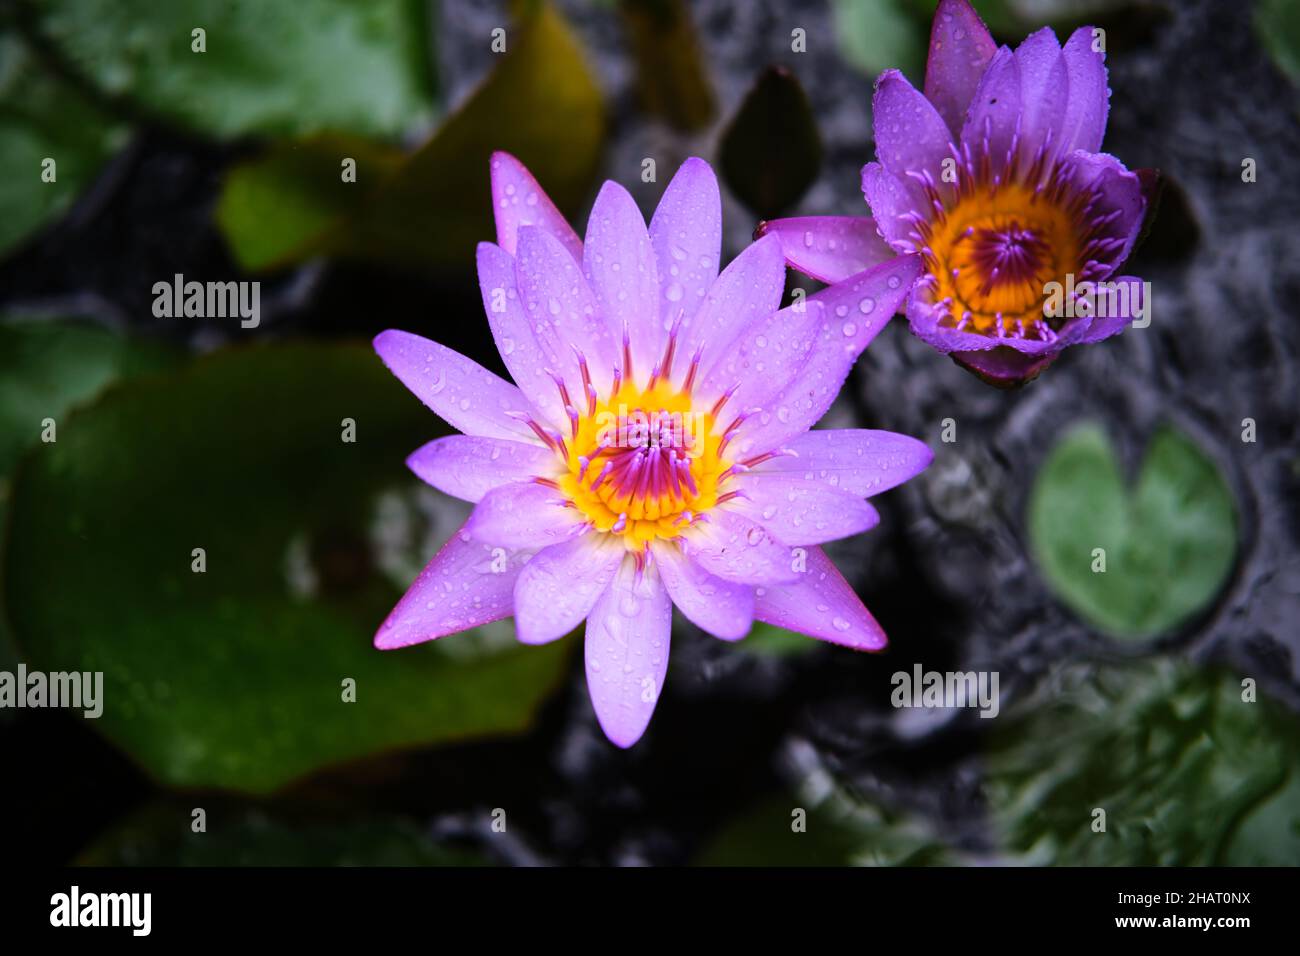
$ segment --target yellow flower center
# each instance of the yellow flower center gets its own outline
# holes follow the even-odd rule
[[[994,186],[986,183],[965,184],[956,197],[923,230],[931,300],[946,309],[943,325],[979,334],[1033,338],[1051,337],[1054,327],[1042,310],[1049,293],[1045,286],[1080,271],[1085,261],[1078,226],[1078,199],[1015,181]]]
[[[715,413],[695,410],[689,391],[676,389],[664,381],[643,388],[624,382],[610,398],[588,406],[587,413],[576,419],[564,449],[566,469],[555,483],[597,531],[621,535],[629,549],[638,551],[657,538],[675,539],[691,522],[719,502],[719,485],[726,479],[730,463],[724,459],[726,436],[715,428]]]

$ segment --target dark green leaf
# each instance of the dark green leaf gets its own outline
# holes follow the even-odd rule
[[[1029,509],[1029,526],[1034,552],[1042,573],[1064,602],[1099,629],[1121,637],[1144,637],[1166,632],[1207,606],[1217,595],[1233,566],[1237,545],[1235,508],[1232,496],[1216,466],[1187,437],[1167,426],[1153,436],[1134,491],[1127,490],[1113,451],[1100,425],[1089,424],[1076,428],[1053,449],[1036,478]],[[1104,551],[1105,572],[1093,570],[1101,566],[1097,548]]]
[[[462,515],[427,523],[447,501],[414,481],[403,468],[404,456],[439,430],[437,420],[392,377],[367,347],[282,346],[217,353],[178,373],[125,384],[67,420],[56,443],[32,451],[14,484],[4,595],[19,648],[35,669],[104,671],[104,712],[91,724],[166,784],[268,791],[317,768],[381,751],[524,730],[565,666],[566,647],[525,648],[513,642],[509,624],[386,654],[371,647],[374,632],[418,567],[409,550],[431,557],[433,536],[447,537]],[[192,571],[194,548],[206,549],[206,573]],[[342,441],[344,418],[356,422],[356,443]],[[343,703],[344,680],[356,682],[356,703]]]
[[[988,798],[1003,845],[1028,863],[1121,866],[1235,865],[1257,863],[1300,865],[1300,805],[1297,801],[1297,717],[1264,700],[1244,701],[1242,683],[1230,674],[1200,671],[1180,662],[1158,660],[1122,667],[1095,669],[1080,664],[1064,668],[1039,690],[1000,717],[988,760]],[[1105,832],[1095,832],[1096,810],[1105,810]]]
[[[777,867],[865,865],[869,866],[934,865],[949,862],[952,854],[911,818],[887,812],[873,803],[859,799],[851,800],[838,792],[819,803],[789,795],[773,797],[747,810],[716,833],[696,856],[695,866],[773,866]]]
[[[309,134],[331,130],[392,138],[428,122],[431,115],[428,21],[423,0],[297,0],[293,4],[233,0],[46,0],[36,6],[36,31],[64,60],[105,94],[135,104],[140,111],[222,139],[253,134]],[[205,52],[196,52],[193,31],[203,29]]]
[[[40,70],[25,46],[12,35],[0,35],[0,253],[7,251],[35,229],[65,212],[107,158],[126,141],[126,128],[112,121],[69,85]],[[48,174],[43,164],[48,159],[55,163]]]
[[[249,269],[272,268],[321,254],[390,262],[416,267],[473,267],[476,243],[493,236],[488,157],[497,149],[513,153],[528,166],[561,209],[573,210],[586,195],[595,175],[605,131],[603,101],[577,41],[563,19],[545,4],[507,37],[507,54],[482,87],[418,151],[404,159],[375,146],[321,139],[295,146],[282,146],[232,172],[219,206],[218,222],[241,263]],[[342,183],[339,164],[345,154],[359,158],[357,183]]]
[[[679,130],[692,131],[702,129],[712,118],[715,108],[714,96],[700,57],[700,48],[690,13],[683,0],[623,0],[620,6],[631,38],[632,53],[637,67],[637,89],[645,110],[664,119]]]
[[[1293,0],[1260,0],[1255,9],[1255,26],[1261,40],[1277,64],[1291,79],[1293,83],[1300,84],[1300,5]]]
[[[478,855],[437,845],[426,831],[407,819],[383,817],[341,822],[289,819],[252,809],[216,806],[205,812],[205,832],[193,832],[193,808],[157,804],[136,814],[95,842],[74,862],[84,866],[240,867],[255,866],[481,866],[486,862]]]
[[[909,10],[903,0],[833,0],[832,7],[835,37],[842,55],[852,65],[873,76],[888,68],[899,68],[917,87],[921,88],[928,41],[927,19]]]
[[[12,471],[23,452],[40,443],[47,419],[52,421],[56,440],[66,414],[75,406],[93,397],[105,386],[121,378],[165,367],[173,357],[162,349],[126,339],[102,327],[88,323],[43,321],[5,321],[0,321],[0,538],[4,537]],[[18,662],[4,616],[0,613],[0,670]],[[0,561],[0,582],[3,578],[3,565]]]
[[[720,148],[720,162],[724,178],[731,189],[755,214],[763,218],[777,217],[796,203],[815,180],[822,159],[822,146],[810,104],[802,87],[791,72],[782,67],[771,67],[764,72],[749,92],[723,136]]]

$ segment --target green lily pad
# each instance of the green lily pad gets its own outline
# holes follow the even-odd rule
[[[1050,453],[1035,481],[1029,507],[1029,531],[1039,568],[1062,601],[1100,630],[1119,637],[1142,638],[1166,632],[1205,608],[1217,597],[1233,566],[1237,547],[1234,499],[1214,463],[1186,436],[1167,426],[1157,431],[1150,442],[1135,488],[1130,494],[1105,433],[1098,424],[1086,424],[1069,433]]]
[[[255,134],[305,135],[329,130],[392,138],[428,122],[432,115],[432,74],[428,60],[429,26],[424,0],[297,0],[292,4],[191,0],[48,0],[36,6],[35,29],[56,53],[105,95],[130,104],[134,110],[219,139]],[[203,30],[204,52],[196,52],[195,30]]]
[[[437,420],[386,371],[367,347],[290,345],[220,352],[178,372],[123,384],[64,422],[57,443],[37,446],[17,472],[5,559],[4,598],[19,649],[35,669],[103,671],[104,710],[91,724],[165,784],[267,792],[316,769],[378,752],[523,731],[565,668],[565,647],[525,648],[510,640],[508,624],[387,654],[372,649],[373,634],[408,582],[386,573],[423,512],[402,511],[403,498],[426,491],[402,467],[405,455],[439,431]],[[355,421],[356,443],[343,442],[344,418]],[[206,571],[194,572],[195,548],[204,548]],[[343,701],[347,680],[355,681],[355,703]]]
[[[126,142],[127,131],[69,85],[40,70],[25,46],[13,35],[0,35],[0,255],[8,251],[36,229],[64,213],[111,155]]]
[[[540,4],[507,37],[503,60],[474,95],[424,145],[405,159],[372,147],[365,162],[359,157],[357,183],[341,183],[340,162],[355,145],[318,140],[295,147],[283,146],[232,171],[219,205],[218,222],[237,259],[247,269],[268,269],[316,255],[334,255],[410,266],[472,269],[477,242],[494,236],[488,162],[494,150],[510,152],[526,164],[561,209],[573,211],[587,195],[596,175],[605,134],[604,102],[573,32],[549,4]]]
[[[1124,667],[1073,665],[1062,669],[1034,695],[1009,708],[998,721],[987,758],[988,801],[1002,845],[1025,863],[1105,866],[1300,865],[1300,753],[1297,717],[1264,698],[1246,702],[1240,678],[1218,671],[1202,671],[1184,663],[1159,659]],[[1098,810],[1104,811],[1105,832],[1094,831]]]
[[[710,837],[692,862],[698,866],[764,866],[789,867],[942,865],[953,861],[955,856],[917,821],[905,815],[887,812],[872,802],[850,798],[837,791],[819,803],[791,795],[776,795],[749,808]]]
[[[726,183],[741,201],[761,218],[773,218],[785,212],[801,198],[816,178],[822,160],[822,147],[814,116],[807,95],[793,73],[783,67],[768,67],[750,90],[722,136],[719,152],[720,167]]]
[[[10,476],[22,453],[40,443],[46,420],[52,420],[56,439],[66,414],[75,406],[90,399],[113,381],[168,366],[174,359],[165,349],[131,340],[98,325],[79,322],[1,320],[0,325],[0,539],[3,535],[10,493]],[[18,660],[4,616],[0,613],[0,669],[11,669]],[[0,720],[12,712],[0,710]],[[0,582],[5,572],[0,560]]]
[[[872,76],[888,68],[899,69],[920,89],[928,46],[927,20],[908,8],[902,0],[832,0],[832,10],[836,41],[843,59]]]
[[[210,800],[195,800],[205,806],[205,832],[193,832],[193,806],[153,805],[129,818],[98,839],[74,861],[81,866],[225,867],[298,866],[309,867],[342,866],[486,866],[486,860],[478,854],[442,846],[431,839],[428,830],[405,818],[384,816],[362,820],[314,821],[251,809],[210,806]]]
[[[303,140],[280,141],[254,162],[235,167],[228,176],[214,215],[239,265],[249,271],[273,269],[329,252],[334,231],[351,216],[356,215],[407,158],[401,150],[353,137],[324,135]],[[347,170],[352,181],[344,180],[345,164],[350,159],[355,166]]]
[[[1254,21],[1257,33],[1276,64],[1290,77],[1293,83],[1300,84],[1300,6],[1292,0],[1260,0],[1255,7]]]
[[[755,621],[750,632],[737,646],[743,651],[761,656],[778,657],[794,656],[812,652],[819,646],[819,642],[809,637],[763,622]]]

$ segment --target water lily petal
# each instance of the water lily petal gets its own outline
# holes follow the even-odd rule
[[[708,573],[729,582],[741,584],[777,584],[794,580],[799,576],[794,570],[790,548],[779,543],[755,522],[737,513],[716,507],[709,512],[706,521],[696,521],[683,535],[683,546],[688,557]]]
[[[527,425],[514,416],[531,414],[531,407],[520,390],[466,357],[435,342],[410,333],[389,329],[374,338],[374,348],[389,369],[427,406],[456,429],[467,434],[495,438],[531,441],[535,437]]]
[[[852,588],[819,547],[806,551],[806,569],[795,583],[779,587],[759,588],[756,593],[755,616],[758,620],[837,644],[860,650],[874,651],[883,649],[887,643],[885,634]]]
[[[556,468],[557,457],[553,452],[539,443],[531,444],[500,439],[455,435],[433,440],[412,453],[406,460],[407,466],[422,480],[445,493],[469,502],[477,502],[494,487],[548,473]]]
[[[664,327],[669,329],[679,320],[686,323],[695,315],[718,274],[721,240],[721,202],[717,179],[711,167],[701,159],[691,157],[684,162],[668,185],[651,220],[648,232],[655,255],[661,291],[661,316]]]
[[[823,416],[838,393],[853,363],[899,308],[921,271],[921,256],[900,256],[826,289],[809,298],[804,306],[812,312],[817,338],[805,364],[792,381],[764,404],[761,412],[749,416],[733,438],[734,452],[743,458],[765,452],[810,429]]]
[[[638,579],[631,558],[626,558],[588,616],[585,640],[585,658],[588,689],[598,721],[608,739],[619,747],[628,748],[641,738],[654,710],[666,677],[671,631],[671,602],[652,563]]]
[[[1078,149],[1093,153],[1100,150],[1106,127],[1109,105],[1109,94],[1104,52],[1095,48],[1093,28],[1081,27],[1074,32],[1062,48],[1068,77],[1068,96],[1060,126],[1059,149],[1062,154]]]
[[[961,135],[962,143],[978,156],[985,152],[982,144],[987,142],[987,152],[995,171],[1004,169],[1007,161],[1013,158],[1012,147],[1020,127],[1022,110],[1021,91],[1021,76],[1018,62],[1010,49],[1004,46],[995,53],[972,99]]]
[[[809,431],[786,442],[781,450],[789,452],[755,465],[750,476],[767,475],[797,477],[805,482],[818,482],[858,496],[870,497],[899,485],[925,470],[933,460],[933,453],[927,445],[912,437],[887,431],[860,429],[828,429]]]
[[[543,419],[555,427],[566,422],[567,416],[553,379],[546,370],[550,367],[553,349],[544,349],[535,337],[517,290],[516,264],[513,256],[494,244],[483,242],[477,246],[478,278],[485,311],[497,350],[514,381]]]
[[[547,367],[560,376],[577,408],[584,406],[583,381],[575,348],[585,356],[593,381],[599,389],[607,388],[621,347],[621,341],[616,342],[580,269],[556,239],[536,227],[527,226],[520,229],[516,261],[516,275],[520,299],[536,341],[546,359]],[[561,419],[567,431],[567,414]],[[550,389],[557,390],[553,381]]]
[[[528,552],[505,552],[474,540],[461,528],[453,535],[420,574],[377,632],[374,641],[375,647],[384,650],[408,646],[499,620],[513,614],[513,589]]]
[[[1055,34],[1050,27],[1044,27],[1024,40],[1015,51],[1021,86],[1020,99],[1023,110],[1021,124],[1019,147],[1022,156],[1033,156],[1051,133],[1054,152],[1059,138],[1059,126],[1064,115],[1068,92],[1067,67]]]
[[[983,21],[966,0],[941,0],[934,16],[925,75],[924,93],[943,118],[953,137],[961,132],[968,108],[982,75],[997,48]]]
[[[877,158],[891,174],[906,180],[908,173],[927,174],[942,194],[949,191],[943,180],[943,160],[951,156],[951,133],[932,103],[895,68],[883,72],[877,80],[873,98],[873,110]]]
[[[510,154],[498,151],[492,154],[490,165],[492,197],[498,245],[510,255],[515,255],[518,231],[521,226],[536,226],[543,229],[562,244],[577,263],[582,261],[582,244],[577,234],[524,165]]]
[[[862,168],[862,191],[882,236],[897,252],[905,254],[915,251],[916,242],[913,232],[915,227],[908,217],[915,215],[926,215],[928,208],[925,198],[915,183],[907,183],[890,173],[879,163],[872,162]]]
[[[881,236],[872,217],[814,216],[780,219],[761,222],[756,232],[757,236],[774,235],[779,239],[786,262],[795,269],[815,279],[829,284],[841,281],[893,257],[896,253]]]
[[[585,619],[599,598],[607,589],[626,552],[621,542],[599,535],[584,535],[542,549],[530,559],[518,576],[514,590],[517,639],[526,644],[540,644],[550,642],[566,635]]]
[[[536,549],[559,543],[584,532],[585,524],[576,509],[568,507],[566,498],[556,489],[534,482],[516,482],[492,488],[480,499],[465,526],[465,531],[477,540],[507,548]]]
[[[752,586],[727,582],[709,573],[682,553],[674,543],[658,544],[654,549],[654,556],[663,583],[675,606],[693,623],[708,633],[723,640],[737,640],[749,634],[753,618],[754,590]]]
[[[590,214],[584,248],[583,266],[588,282],[615,341],[621,344],[625,332],[629,336],[637,379],[644,382],[661,356],[666,337],[660,318],[660,286],[655,255],[642,214],[626,189],[608,180],[598,195]]]
[[[878,512],[860,496],[816,482],[806,482],[800,476],[748,474],[736,479],[736,486],[744,495],[726,503],[725,507],[759,524],[779,543],[793,546],[819,544],[862,533],[876,526],[880,519]]]
[[[746,248],[729,264],[709,289],[704,302],[696,314],[681,330],[674,379],[679,382],[684,379],[692,357],[700,350],[700,370],[706,371],[734,346],[738,338],[757,323],[771,316],[779,307],[785,284],[785,263],[780,241],[774,237],[763,237]]]

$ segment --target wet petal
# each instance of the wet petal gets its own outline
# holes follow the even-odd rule
[[[963,145],[968,146],[976,156],[986,149],[995,172],[1004,169],[1006,161],[1011,157],[1011,150],[1021,118],[1022,109],[1020,68],[1010,48],[1001,47],[994,55],[973,97],[961,135]]]
[[[941,0],[934,16],[925,75],[924,92],[943,119],[954,138],[961,132],[968,108],[982,75],[997,48],[982,20],[966,0]]]
[[[790,440],[781,447],[792,454],[784,454],[755,466],[750,474],[797,477],[805,482],[817,482],[860,496],[869,497],[893,488],[922,472],[933,461],[933,452],[923,442],[908,436],[887,431],[860,429],[829,429],[809,431]]]
[[[751,414],[738,429],[732,444],[740,458],[765,452],[808,430],[823,416],[838,393],[853,363],[899,308],[921,271],[920,255],[897,257],[846,281],[827,288],[808,299],[804,306],[811,311],[818,337],[807,361],[789,385],[763,404],[762,412]]]
[[[598,599],[606,590],[626,552],[621,541],[602,535],[584,535],[543,549],[530,559],[519,575],[514,589],[516,628],[519,641],[529,644],[541,644],[555,640],[567,634],[586,618]]]
[[[874,219],[870,217],[813,216],[773,220],[760,223],[756,234],[762,236],[770,234],[779,238],[785,260],[793,268],[819,281],[830,283],[842,281],[892,257],[896,254],[880,235]]]
[[[951,135],[945,123],[928,99],[908,81],[900,71],[891,69],[883,72],[877,81],[873,99],[873,111],[877,158],[888,172],[905,179],[909,172],[928,174],[937,188],[944,192],[942,161],[950,157]]]
[[[1067,153],[1076,149],[1091,152],[1100,150],[1107,122],[1109,99],[1104,53],[1094,49],[1093,29],[1089,27],[1081,27],[1072,34],[1063,47],[1063,55],[1068,77],[1068,96],[1060,126],[1061,130],[1058,147],[1061,153]]]
[[[757,589],[755,615],[758,620],[834,643],[861,650],[881,650],[887,645],[886,636],[852,588],[819,548],[808,548],[806,555],[806,569],[795,583]]]
[[[736,486],[744,495],[730,501],[723,506],[759,524],[778,542],[793,546],[819,544],[859,534],[876,526],[880,519],[875,509],[860,496],[816,482],[805,482],[801,476],[747,474],[737,479]]]
[[[700,369],[706,372],[723,355],[730,350],[745,331],[768,317],[779,308],[785,285],[785,264],[779,239],[773,237],[763,237],[747,247],[730,263],[710,288],[698,313],[681,331],[674,378],[680,382],[687,373],[688,363],[702,346]]]
[[[1059,126],[1064,115],[1068,91],[1067,67],[1054,32],[1047,26],[1029,36],[1016,50],[1015,54],[1021,85],[1020,99],[1023,111],[1021,122],[1019,150],[1022,156],[1032,156],[1048,138],[1050,132],[1054,151],[1058,148]]]
[[[627,190],[612,181],[606,181],[591,210],[584,248],[584,272],[614,340],[621,344],[625,329],[630,339],[637,379],[644,382],[661,356],[666,337],[660,318],[660,288],[654,251],[641,213]]]
[[[744,330],[730,349],[702,377],[698,393],[703,402],[711,402],[730,389],[733,393],[729,401],[733,409],[746,410],[760,405],[788,384],[804,366],[817,338],[816,309],[806,308],[806,301],[799,308],[789,307],[773,313]]]
[[[721,201],[716,177],[709,165],[701,159],[691,157],[682,164],[665,191],[651,220],[648,231],[655,256],[661,291],[661,315],[663,326],[669,330],[678,319],[686,323],[697,312],[718,274],[721,239]]]
[[[673,603],[690,621],[708,633],[723,640],[738,640],[749,633],[753,618],[754,590],[751,586],[729,583],[709,573],[685,556],[674,543],[661,543],[654,548],[654,556],[663,583]]]
[[[376,634],[374,644],[382,650],[404,647],[496,621],[512,615],[514,584],[528,553],[509,552],[472,540],[463,528],[457,531],[419,575]]]
[[[575,348],[582,352],[597,388],[603,389],[608,386],[622,343],[616,342],[581,271],[557,240],[535,227],[523,227],[520,231],[516,268],[519,295],[529,324],[551,370],[560,375],[576,407],[583,407],[583,382]],[[567,415],[560,420],[567,426]]]
[[[1118,217],[1106,227],[1106,234],[1123,240],[1116,248],[1107,252],[1104,258],[1111,266],[1112,271],[1124,263],[1131,252],[1143,222],[1146,206],[1143,180],[1134,172],[1129,170],[1113,155],[1074,151],[1063,162],[1062,175],[1071,175],[1080,188],[1097,190],[1102,200],[1092,215],[1097,216],[1115,213]]]
[[[492,243],[480,243],[477,249],[478,278],[485,311],[497,350],[516,384],[542,417],[554,427],[568,420],[553,378],[546,372],[554,358],[554,348],[551,342],[545,350],[535,337],[517,290],[516,265],[513,256]]]
[[[707,516],[707,521],[697,521],[683,535],[683,548],[687,556],[708,573],[732,583],[749,584],[775,583],[794,580],[798,574],[792,569],[793,561],[790,548],[775,541],[765,530],[750,519],[724,509],[713,508]]]
[[[906,183],[890,173],[879,163],[869,163],[862,169],[862,187],[865,199],[882,235],[892,248],[902,253],[913,252],[915,247],[914,226],[908,217],[914,215],[929,216],[930,209],[920,189],[913,183]]]
[[[492,195],[498,245],[510,255],[515,255],[518,231],[521,226],[531,225],[541,228],[561,243],[577,263],[582,261],[582,245],[578,236],[531,174],[518,159],[505,152],[497,152],[492,155],[490,164]]]
[[[557,456],[543,445],[497,439],[455,435],[433,440],[410,455],[406,461],[409,468],[424,481],[443,492],[466,501],[477,502],[489,491],[497,486],[550,473],[556,469]]]
[[[624,749],[639,741],[653,713],[666,676],[670,642],[672,605],[652,563],[638,581],[632,559],[626,558],[587,618],[584,646],[588,689],[598,721],[609,740]]]
[[[518,482],[496,487],[485,494],[476,506],[465,526],[465,531],[477,540],[507,548],[536,549],[559,543],[584,532],[585,526],[578,510],[567,506],[567,499],[556,489],[534,482]]]
[[[373,341],[374,348],[389,369],[427,406],[456,429],[470,435],[531,441],[533,437],[531,430],[514,415],[528,415],[532,411],[520,390],[464,356],[435,342],[413,334],[391,329],[379,334]]]

